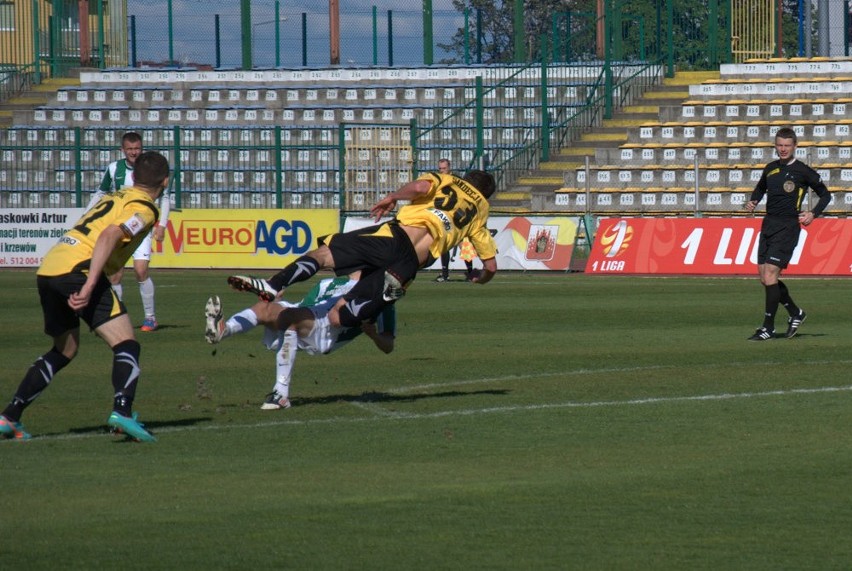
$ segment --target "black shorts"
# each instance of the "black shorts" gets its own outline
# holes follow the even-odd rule
[[[782,269],[786,269],[792,257],[799,240],[800,228],[798,218],[768,216],[764,218],[761,228],[757,257],[757,264],[772,264]]]
[[[362,279],[376,270],[391,271],[404,285],[413,280],[419,268],[417,254],[408,236],[397,223],[391,222],[341,233],[323,236],[318,239],[319,244],[326,245],[330,250],[334,259],[336,276],[348,275],[355,271],[362,270]]]
[[[101,325],[127,312],[125,305],[119,300],[106,276],[101,275],[92,293],[89,304],[78,313],[69,307],[68,300],[72,293],[79,292],[86,280],[86,275],[81,272],[74,272],[54,277],[37,276],[37,285],[44,317],[44,332],[51,337],[56,337],[79,327],[81,318],[93,330]]]
[[[332,254],[335,265],[335,272],[338,276],[347,275],[360,270],[361,276],[358,282],[343,298],[348,302],[341,312],[341,322],[347,326],[353,326],[366,320],[374,320],[390,302],[385,297],[385,273],[390,273],[406,288],[413,281],[419,268],[417,254],[408,236],[398,224],[391,222],[342,233],[319,237],[319,243],[328,247]]]

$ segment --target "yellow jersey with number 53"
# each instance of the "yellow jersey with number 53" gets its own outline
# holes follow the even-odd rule
[[[462,179],[449,174],[425,173],[417,179],[431,182],[430,192],[420,196],[400,209],[396,217],[400,224],[418,227],[425,227],[433,238],[433,242],[430,247],[430,254],[436,259],[466,238],[470,240],[482,260],[495,257],[497,252],[496,245],[486,225],[489,213],[489,202],[473,185]]]
[[[98,238],[106,228],[115,225],[120,227],[124,236],[110,255],[103,271],[108,275],[113,274],[123,267],[135,250],[159,219],[159,210],[146,191],[132,187],[127,187],[103,197],[77,221],[73,228],[66,232],[47,253],[37,273],[41,276],[56,276],[88,268]]]

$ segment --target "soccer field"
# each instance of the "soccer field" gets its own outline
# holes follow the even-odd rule
[[[135,408],[159,441],[153,444],[129,443],[104,431],[111,404],[111,351],[90,333],[83,333],[81,352],[22,418],[34,439],[28,442],[1,441],[0,560],[4,569],[539,569],[844,569],[852,565],[852,420],[852,329],[852,279],[786,279],[793,297],[810,315],[796,338],[757,343],[745,341],[762,320],[763,291],[756,279],[601,277],[563,274],[501,273],[486,287],[455,281],[439,285],[424,273],[398,304],[397,350],[385,356],[364,338],[329,356],[298,355],[291,392],[293,409],[261,412],[259,404],[274,382],[274,354],[263,349],[258,330],[211,347],[203,340],[205,299],[212,293],[222,296],[226,316],[254,303],[255,297],[228,289],[225,271],[154,270],[160,331],[140,333],[142,374]],[[0,271],[2,309],[0,399],[5,407],[28,366],[47,349],[33,271]],[[123,292],[136,325],[142,321],[136,283],[126,278]],[[787,317],[782,308],[775,325],[783,331]],[[308,289],[301,283],[291,294],[297,298]]]

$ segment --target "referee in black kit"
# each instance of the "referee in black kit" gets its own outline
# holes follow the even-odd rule
[[[806,164],[796,160],[797,137],[793,129],[786,127],[776,131],[774,147],[779,159],[767,164],[745,207],[751,213],[763,197],[767,196],[766,213],[761,226],[757,258],[759,277],[765,289],[765,308],[763,325],[748,339],[752,341],[763,341],[775,338],[775,316],[779,303],[790,313],[785,338],[794,337],[806,317],[806,313],[794,303],[785,284],[780,279],[781,272],[788,266],[798,241],[801,226],[807,226],[824,211],[831,200],[831,195],[817,172]],[[812,210],[801,210],[808,188],[812,189],[820,199]]]

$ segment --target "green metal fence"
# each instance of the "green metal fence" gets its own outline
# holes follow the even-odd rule
[[[440,157],[450,157],[458,170],[481,165],[496,173],[502,190],[557,151],[678,68],[714,68],[731,57],[726,37],[728,1],[688,2],[684,0],[617,2],[608,0],[603,13],[587,10],[553,13],[539,36],[526,38],[524,63],[513,65],[484,65],[476,80],[444,85],[446,100],[419,108],[393,141],[408,139],[404,149],[392,152],[394,167],[378,165],[381,177],[373,179],[365,169],[348,169],[360,156],[352,144],[354,132],[365,127],[342,122],[322,127],[306,114],[290,125],[194,126],[181,122],[150,126],[129,123],[111,128],[63,125],[59,119],[49,126],[16,125],[0,134],[0,205],[8,207],[39,199],[55,206],[84,205],[89,192],[98,186],[103,167],[117,156],[122,131],[141,130],[145,147],[165,153],[175,167],[173,190],[176,206],[209,207],[361,207],[344,193],[368,181],[372,192],[384,192],[376,181],[398,183],[422,170],[431,169]],[[113,56],[136,65],[191,65],[194,69],[319,66],[328,55],[330,38],[317,31],[328,19],[326,14],[285,11],[279,2],[211,2],[201,11],[198,3],[167,3],[167,12],[131,0],[129,17],[120,10],[122,3],[89,0],[88,33],[67,26],[76,0],[24,1],[18,6],[30,6],[35,23],[29,48],[23,47],[16,57],[24,62],[29,49],[34,56],[30,63],[8,64],[1,83],[8,93],[36,82],[43,76],[61,75],[67,66],[82,63],[104,68],[113,65]],[[341,15],[341,68],[358,63],[399,67],[398,52],[428,59],[481,59],[482,23],[475,11],[441,13],[373,11]],[[434,54],[433,45],[449,45],[461,25],[464,39],[461,52]],[[439,27],[444,37],[424,32]]]
[[[125,2],[94,0],[86,2],[75,0],[0,0],[0,75],[0,102],[33,83],[39,83],[43,77],[64,77],[72,70],[82,66],[105,67],[127,65],[128,61]]]
[[[186,125],[190,112],[201,117],[211,110],[155,108],[146,101],[134,113],[134,126],[62,126],[62,120],[102,122],[112,113],[124,117],[127,109],[109,111],[105,101],[91,108],[68,102],[63,107],[41,111],[42,126],[16,126],[0,133],[0,205],[20,205],[30,197],[59,206],[81,206],[98,185],[106,164],[121,157],[118,149],[123,131],[136,130],[142,134],[144,148],[163,152],[175,168],[172,188],[176,207],[341,207],[352,211],[365,208],[380,196],[407,182],[420,171],[433,169],[439,158],[450,158],[459,171],[480,165],[496,172],[500,189],[505,189],[542,159],[600,121],[609,105],[625,104],[662,76],[659,65],[613,64],[605,68],[591,64],[570,66],[539,61],[536,65],[480,68],[476,80],[422,88],[431,104],[401,110],[413,116],[406,124],[346,122],[317,126],[323,108],[298,110],[288,107],[267,121],[252,108],[223,110],[234,115],[235,124]],[[370,107],[342,112],[355,120],[375,113]],[[165,91],[158,91],[149,98],[165,102]],[[183,100],[204,92],[201,88],[193,88]],[[138,89],[121,98],[132,102]],[[278,118],[287,117],[288,126],[282,126]],[[99,97],[84,91],[86,99]]]

